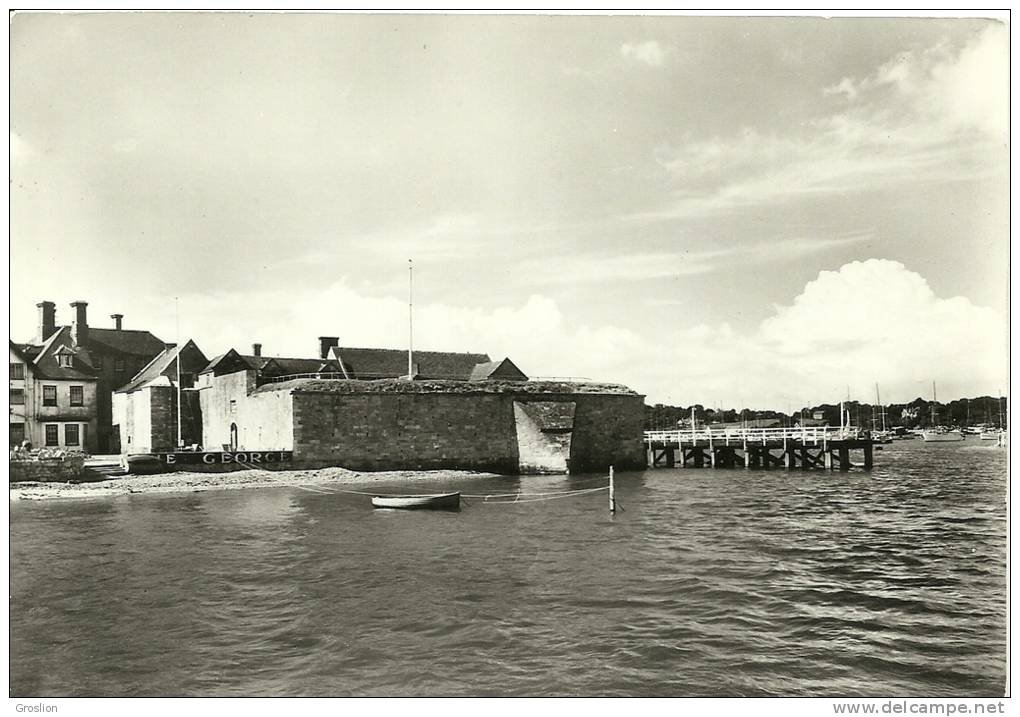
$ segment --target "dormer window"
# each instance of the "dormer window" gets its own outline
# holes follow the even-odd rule
[[[63,368],[72,368],[73,352],[66,347],[62,346],[55,355],[58,365]]]

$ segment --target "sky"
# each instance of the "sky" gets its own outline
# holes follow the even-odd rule
[[[87,300],[91,326],[113,326],[109,314],[123,313],[125,328],[147,328],[165,341],[193,338],[208,356],[260,342],[266,355],[313,356],[319,335],[339,335],[342,346],[408,347],[408,260],[413,260],[414,348],[507,355],[531,377],[574,377],[623,383],[646,395],[648,403],[790,409],[846,398],[889,402],[928,397],[936,380],[940,400],[1005,392],[1008,378],[1008,27],[988,19],[581,16],[441,16],[205,13],[17,14],[10,30],[10,327],[15,341],[34,337],[39,300],[55,301],[58,323],[71,323],[71,301]]]

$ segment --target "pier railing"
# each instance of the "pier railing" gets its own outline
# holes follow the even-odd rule
[[[681,429],[661,431],[648,431],[644,433],[646,443],[675,443],[680,445],[704,442],[723,445],[780,443],[790,439],[804,444],[821,444],[828,441],[854,439],[861,437],[861,430],[856,427],[821,427],[717,428],[708,426],[695,429]]]

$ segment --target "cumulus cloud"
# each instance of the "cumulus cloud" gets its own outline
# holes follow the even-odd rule
[[[867,386],[875,382],[905,389],[909,385],[924,385],[933,379],[957,386],[983,382],[983,388],[989,390],[1005,377],[1008,341],[1005,320],[992,309],[976,306],[964,297],[939,298],[924,278],[898,262],[872,259],[845,265],[838,271],[822,271],[789,306],[782,307],[761,326],[761,340],[770,354],[802,366],[812,381],[821,383],[836,375],[851,385]]]
[[[1008,34],[1002,26],[992,25],[961,47],[940,44],[930,49],[900,53],[863,78],[846,77],[822,91],[823,96],[843,100],[828,113],[790,133],[761,133],[751,126],[735,135],[705,139],[693,138],[679,145],[658,147],[655,158],[674,183],[676,200],[662,209],[634,216],[638,219],[663,219],[714,212],[801,197],[808,194],[837,193],[919,181],[939,181],[1006,171],[1004,148],[1008,131]]]
[[[650,40],[638,43],[626,43],[621,46],[620,53],[623,58],[653,67],[657,67],[662,65],[666,54],[664,48],[656,41]]]
[[[630,327],[579,324],[548,297],[533,295],[519,305],[485,309],[436,303],[415,307],[415,346],[420,349],[486,352],[495,359],[509,356],[530,376],[586,378],[624,383],[648,395],[649,402],[717,404],[783,408],[843,398],[849,385],[855,397],[870,400],[876,382],[887,400],[908,400],[927,392],[932,379],[951,393],[990,393],[1005,380],[1007,365],[1007,328],[1001,315],[961,298],[938,298],[924,278],[897,262],[873,259],[822,272],[788,305],[780,306],[758,328],[742,332],[726,324],[659,325],[642,332]],[[267,355],[313,356],[318,335],[338,335],[346,346],[405,348],[407,344],[407,305],[399,298],[365,297],[343,280],[324,290],[188,296],[181,299],[182,331],[194,337],[210,356],[232,347],[244,350],[254,341],[262,342]],[[154,327],[173,325],[172,309],[154,303],[138,310],[155,318]],[[222,316],[235,317],[224,325]]]

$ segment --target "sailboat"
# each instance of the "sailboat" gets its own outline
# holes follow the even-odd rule
[[[875,384],[876,396],[876,403],[880,408],[880,413],[877,417],[873,406],[872,409],[872,438],[875,443],[886,444],[892,443],[893,439],[892,434],[887,428],[886,423],[886,414],[884,406],[881,402],[878,384]],[[882,420],[879,425],[879,418]]]
[[[935,382],[933,380],[933,400],[931,408],[931,418],[930,427],[922,432],[922,437],[925,442],[956,442],[963,441],[965,437],[960,430],[951,430],[938,426],[936,405],[937,407],[937,394]]]

